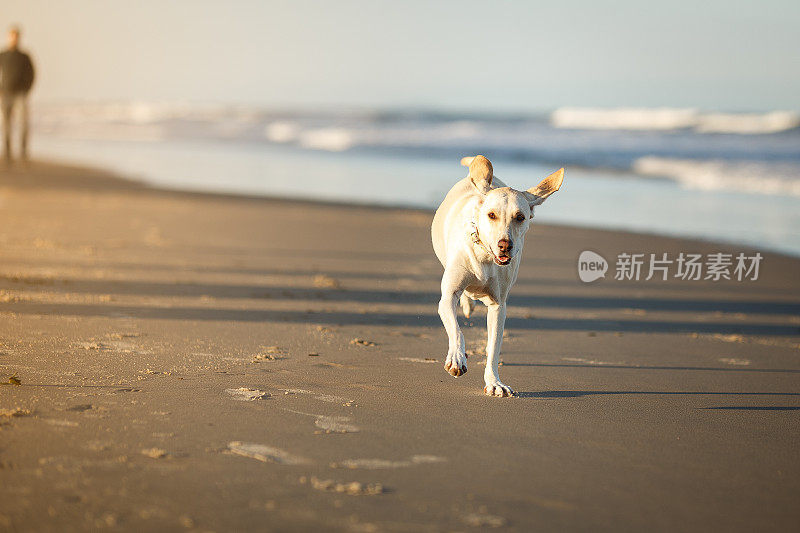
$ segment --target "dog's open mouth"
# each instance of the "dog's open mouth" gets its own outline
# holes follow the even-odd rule
[[[501,266],[505,266],[509,264],[512,258],[506,255],[499,255],[494,258],[494,261],[497,265]]]

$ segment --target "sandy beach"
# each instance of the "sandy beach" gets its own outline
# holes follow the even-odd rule
[[[488,398],[482,392],[485,308],[464,324],[470,356],[468,374],[454,380],[442,367],[448,342],[436,311],[441,269],[429,242],[432,212],[159,190],[97,170],[34,162],[28,169],[0,170],[0,476],[0,530],[7,531],[320,531],[470,531],[494,528],[511,531],[788,531],[800,522],[800,259],[765,252],[758,281],[579,281],[575,268],[579,252],[592,249],[611,259],[621,252],[751,252],[743,247],[618,232],[536,225],[527,239],[519,279],[510,297],[500,376],[520,393],[516,398]]]

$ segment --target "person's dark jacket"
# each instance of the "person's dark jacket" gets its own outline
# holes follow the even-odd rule
[[[8,49],[0,52],[0,91],[7,94],[26,93],[30,90],[33,84],[35,74],[32,62],[30,58],[27,54],[16,49]]]

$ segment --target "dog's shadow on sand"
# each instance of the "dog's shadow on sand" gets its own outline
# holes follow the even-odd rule
[[[543,399],[554,398],[570,398],[601,395],[703,395],[717,396],[723,395],[738,396],[800,396],[800,393],[757,392],[732,392],[688,391],[602,391],[594,390],[580,391],[558,390],[553,390],[549,391],[517,392],[515,397],[524,398],[539,398]]]
[[[609,391],[591,390],[580,391],[574,390],[549,390],[543,391],[517,392],[515,396],[520,399],[548,400],[574,398],[582,398],[594,396],[628,395],[677,396],[702,396],[717,397],[721,396],[742,397],[783,397],[787,398],[800,396],[800,393],[758,392],[729,392],[707,391],[627,391],[613,390]],[[715,411],[800,411],[800,406],[787,406],[725,406],[703,407],[696,409]]]

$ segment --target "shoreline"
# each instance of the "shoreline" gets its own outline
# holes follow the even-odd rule
[[[536,225],[528,235],[519,277],[509,299],[500,378],[519,392],[517,398],[492,398],[482,395],[485,307],[464,324],[469,372],[455,380],[442,369],[448,342],[436,311],[442,271],[430,245],[430,211],[161,190],[92,169],[34,163],[26,173],[0,171],[0,473],[0,530],[321,530],[332,531],[553,530],[566,531],[673,530],[784,531],[799,521],[800,467],[796,451],[800,404],[800,259],[766,252],[758,281],[578,281],[575,265],[580,250],[592,249],[610,259],[623,251],[715,253],[741,251],[728,245],[588,228]]]
[[[99,166],[71,164],[52,159],[34,160],[31,165],[42,165],[55,169],[68,169],[73,172],[77,171],[86,172],[101,177],[101,181],[105,179],[117,181],[119,186],[126,186],[134,190],[146,190],[151,192],[178,196],[182,195],[215,198],[236,199],[242,201],[284,202],[299,205],[314,205],[340,207],[355,207],[379,210],[407,211],[432,214],[436,209],[412,205],[337,200],[315,199],[304,199],[299,196],[288,196],[193,189],[171,188],[149,182],[143,178],[134,178]],[[800,252],[794,253],[771,247],[757,247],[751,244],[717,238],[694,237],[655,231],[632,230],[618,227],[598,227],[579,224],[559,223],[537,223],[536,226],[546,226],[554,228],[569,228],[578,230],[582,229],[684,241],[704,248],[715,245],[721,248],[737,247],[742,251],[759,251],[792,259],[800,259]],[[668,178],[658,177],[644,177],[656,181],[675,181]],[[13,173],[25,173],[26,170],[12,169]]]

